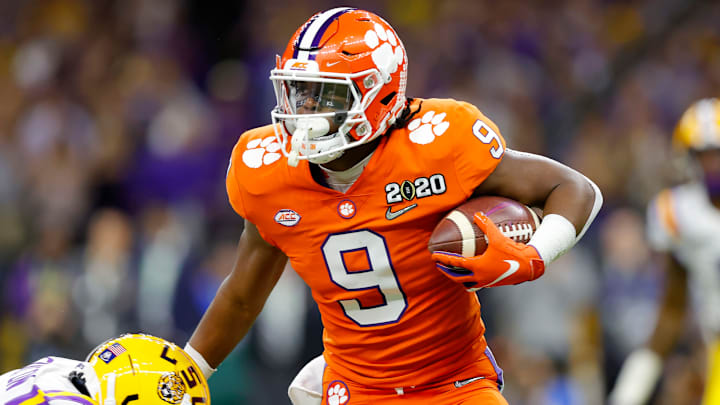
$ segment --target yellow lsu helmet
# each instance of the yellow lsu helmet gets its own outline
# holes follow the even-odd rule
[[[685,151],[690,150],[700,151],[711,149],[720,148],[720,99],[716,98],[706,98],[695,102],[684,112],[673,133],[673,144],[680,149]]]
[[[210,404],[210,395],[208,385],[200,369],[186,352],[174,344],[158,337],[142,334],[126,334],[117,338],[109,340],[100,345],[88,356],[87,360],[93,368],[100,382],[100,397],[97,402],[102,405],[116,405],[153,404],[157,405],[178,404],[183,405]]]

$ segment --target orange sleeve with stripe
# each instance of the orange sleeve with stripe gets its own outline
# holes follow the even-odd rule
[[[237,214],[244,218],[247,216],[242,198],[242,194],[239,183],[238,172],[238,166],[240,163],[240,151],[244,148],[240,146],[243,141],[242,136],[233,149],[226,177],[226,188],[229,201],[232,207]]]

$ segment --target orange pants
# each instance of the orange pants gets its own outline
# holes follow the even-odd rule
[[[322,405],[458,405],[509,405],[501,394],[498,385],[498,380],[502,378],[502,372],[496,365],[491,353],[487,351],[488,356],[480,359],[480,363],[492,363],[491,369],[496,371],[488,375],[478,375],[479,379],[472,381],[466,379],[456,384],[456,380],[451,378],[447,381],[423,386],[398,388],[394,389],[381,389],[364,386],[344,379],[329,367],[326,367],[323,376],[323,394]],[[457,375],[466,375],[467,370],[461,370]],[[477,369],[477,363],[466,369]]]

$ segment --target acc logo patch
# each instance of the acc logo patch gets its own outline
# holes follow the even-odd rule
[[[315,72],[319,71],[319,66],[317,62],[313,60],[304,60],[290,59],[284,65],[285,69],[300,71],[310,71]]]
[[[173,404],[179,404],[182,400],[186,391],[185,384],[181,378],[173,372],[167,372],[162,374],[158,382],[158,396],[164,401]]]
[[[344,382],[339,380],[331,381],[328,386],[327,393],[327,405],[343,405],[348,403],[350,398],[349,390],[347,386]]]
[[[289,227],[295,226],[300,221],[301,217],[298,213],[290,209],[282,209],[276,213],[274,219],[276,222],[284,226]]]

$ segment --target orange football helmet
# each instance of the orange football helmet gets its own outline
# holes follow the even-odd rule
[[[295,32],[282,56],[276,57],[276,68],[271,71],[270,78],[274,86],[277,103],[271,114],[276,134],[290,165],[297,166],[299,159],[321,164],[336,159],[347,149],[371,141],[387,131],[401,113],[406,101],[407,59],[404,47],[393,28],[380,17],[370,12],[346,7],[341,7],[315,14]]]

